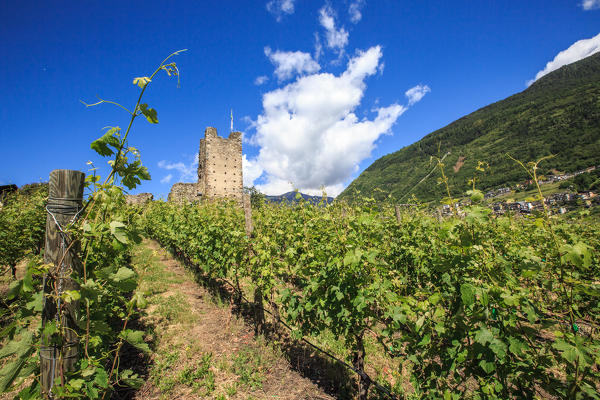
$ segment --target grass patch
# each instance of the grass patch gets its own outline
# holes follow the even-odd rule
[[[178,350],[174,349],[170,349],[163,353],[158,353],[155,361],[150,373],[150,378],[155,386],[163,393],[170,392],[176,384],[176,380],[173,376],[171,371],[174,369],[175,364],[179,361],[180,355]]]
[[[211,395],[215,390],[215,375],[211,367],[213,360],[213,355],[210,353],[203,353],[200,358],[192,361],[184,359],[178,350],[173,346],[162,352],[157,353],[156,359],[150,374],[150,378],[153,384],[159,389],[162,394],[167,394],[174,390],[176,385],[183,385],[192,388],[194,393],[200,392],[204,395]]]
[[[158,306],[156,311],[162,319],[169,323],[193,323],[197,318],[193,313],[191,308],[185,297],[182,293],[178,292],[174,294],[164,297],[157,297],[150,301]]]
[[[232,397],[236,395],[238,391],[237,384],[235,382],[230,385],[226,385],[225,388],[224,388],[227,395],[227,396]]]
[[[269,383],[275,373],[281,381],[282,365],[286,363],[279,347],[267,344],[262,336],[252,339],[252,333],[244,329],[243,321],[229,315],[230,304],[226,296],[221,297],[221,292],[212,288],[196,288],[190,284],[193,280],[192,273],[185,273],[184,268],[161,249],[157,249],[153,242],[144,242],[134,253],[134,263],[149,304],[144,318],[152,324],[154,340],[152,364],[147,376],[152,398],[168,399],[173,398],[242,399],[263,398],[268,392],[270,397],[277,398],[279,393],[284,394],[283,398],[290,398],[285,385],[276,384],[275,390]]]
[[[179,277],[165,268],[164,264],[159,261],[159,251],[154,251],[143,244],[139,244],[133,251],[134,257],[134,264],[136,271],[140,276],[139,289],[146,296],[151,296],[166,292],[170,284],[179,284],[184,282],[183,278]]]
[[[134,248],[133,255],[135,269],[139,276],[139,285],[140,291],[148,298],[149,303],[157,306],[157,314],[165,321],[169,323],[190,323],[196,320],[191,308],[184,295],[179,292],[166,296],[159,296],[168,291],[172,285],[178,285],[185,282],[185,278],[177,275],[168,269],[160,259],[162,250],[153,250],[142,243]]]
[[[238,383],[243,386],[254,389],[261,389],[263,381],[266,379],[264,373],[268,368],[268,363],[264,355],[265,353],[258,348],[245,347],[233,355],[231,369],[238,377]]]
[[[196,393],[201,389],[203,389],[203,395],[209,395],[213,393],[215,389],[215,374],[210,368],[212,360],[212,353],[204,353],[200,359],[193,363],[185,366],[177,375],[177,382],[184,385],[192,387]]]

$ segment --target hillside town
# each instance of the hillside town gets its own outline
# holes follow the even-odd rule
[[[541,200],[530,201],[526,200],[520,201],[515,201],[507,197],[511,193],[517,191],[521,191],[531,186],[535,182],[528,180],[515,185],[514,188],[504,187],[488,191],[484,195],[486,202],[496,215],[500,215],[510,212],[522,214],[529,214],[539,211],[543,211],[544,207]],[[600,205],[600,196],[597,192],[586,190],[575,193],[568,191],[553,193],[544,197],[544,201],[549,210],[553,213],[564,214],[569,211],[579,208],[588,208]],[[575,172],[563,174],[550,175],[542,178],[538,182],[541,186],[549,184],[568,180],[574,178],[579,175],[592,172],[600,168],[600,166],[593,166]],[[442,206],[442,214],[445,215],[453,213],[449,205]],[[467,205],[471,202],[467,200],[460,203],[460,205]],[[497,201],[490,200],[499,197],[504,199]]]

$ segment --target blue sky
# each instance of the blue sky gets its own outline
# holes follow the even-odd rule
[[[90,159],[106,174],[106,162],[90,150],[89,143],[101,135],[103,126],[127,126],[128,114],[108,104],[86,109],[79,101],[94,102],[97,96],[133,107],[140,88],[132,84],[133,77],[149,75],[165,56],[184,47],[190,50],[175,59],[181,72],[181,86],[163,74],[149,85],[144,101],[158,111],[158,126],[137,118],[129,143],[138,148],[153,178],[133,191],[165,196],[176,181],[196,181],[195,156],[206,126],[214,126],[223,137],[229,133],[231,108],[234,115],[234,129],[244,132],[245,184],[253,184],[268,194],[279,194],[293,187],[315,194],[323,187],[334,196],[377,158],[397,150],[479,108],[525,89],[528,82],[548,71],[600,50],[600,0],[490,1],[309,0],[205,1],[180,2],[66,1],[33,1],[3,2],[0,6],[0,184],[14,183],[18,185],[46,180],[51,169],[64,168],[87,171]]]

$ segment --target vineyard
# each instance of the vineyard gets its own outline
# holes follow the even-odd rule
[[[470,193],[474,203],[457,214],[440,158],[438,164],[454,215],[442,218],[417,204],[404,208],[368,199],[353,202],[274,204],[257,201],[244,207],[232,201],[182,205],[158,201],[139,206],[126,206],[124,192],[150,178],[137,149],[128,144],[129,133],[136,117],[142,116],[150,123],[158,123],[157,111],[141,102],[144,92],[159,71],[178,77],[176,63],[166,63],[176,52],[163,61],[152,75],[133,79],[141,92],[131,112],[127,129],[112,127],[90,145],[100,156],[109,157],[110,173],[102,180],[94,167],[88,175],[74,171],[54,170],[49,185],[7,196],[0,211],[0,263],[3,267],[0,294],[0,393],[20,399],[53,398],[129,398],[150,379],[123,359],[125,349],[150,364],[156,344],[151,341],[155,328],[141,324],[152,292],[146,268],[134,269],[132,259],[144,236],[155,241],[185,263],[195,276],[221,286],[241,311],[250,311],[256,335],[268,341],[274,331],[292,341],[311,346],[353,375],[350,392],[332,393],[340,398],[457,399],[515,399],[519,398],[570,399],[600,398],[600,227],[597,221],[580,213],[574,217],[550,215],[547,210],[524,217],[513,215],[496,216],[476,202],[484,196],[474,188]],[[207,380],[212,374],[211,355],[205,355],[198,370],[186,370],[179,381]],[[160,376],[165,374],[169,367],[159,363],[151,368]],[[243,369],[246,358],[241,358],[233,368]],[[252,383],[252,371],[245,371],[246,380]],[[311,371],[317,382],[321,371]]]
[[[68,292],[65,296],[89,298],[90,334],[82,333],[82,352],[78,374],[68,377],[62,395],[79,393],[91,398],[112,386],[142,383],[130,370],[118,371],[119,378],[111,377],[111,355],[125,340],[146,351],[150,351],[140,332],[129,330],[122,323],[130,319],[144,300],[136,290],[136,275],[127,267],[128,255],[123,243],[134,243],[142,232],[186,260],[199,273],[230,284],[241,302],[252,298],[255,308],[272,313],[273,324],[289,326],[294,339],[306,338],[321,345],[358,371],[370,371],[359,379],[359,394],[421,398],[597,398],[598,385],[600,288],[597,252],[600,238],[597,224],[538,218],[492,217],[485,208],[472,207],[463,218],[453,217],[441,220],[416,207],[396,213],[393,207],[368,202],[352,206],[341,203],[323,207],[302,202],[296,205],[255,204],[252,212],[253,232],[247,236],[244,211],[233,202],[180,206],[156,201],[142,208],[127,209],[118,190],[110,203],[132,229],[124,237],[115,223],[105,223],[106,241],[89,254],[87,281],[78,293]],[[22,362],[10,377],[2,368],[2,390],[10,388],[11,378],[37,373],[40,361],[35,353],[37,336],[24,328],[24,322],[32,323],[41,305],[36,299],[44,267],[31,262],[24,278],[14,284],[3,303],[2,334],[20,340],[3,345],[1,356],[18,356]],[[37,201],[18,202],[22,215],[37,215],[37,227],[45,213]],[[35,252],[36,240],[21,240],[21,250],[12,250],[13,258]],[[376,364],[395,365],[399,370],[383,374]],[[21,398],[27,398],[40,388],[34,384]],[[82,307],[80,327],[85,328],[86,308]],[[7,224],[3,226],[3,235],[16,232]],[[1,215],[14,211],[9,201]],[[257,324],[264,324],[264,317],[258,313]]]
[[[396,394],[430,398],[516,398],[542,396],[562,398],[597,397],[599,352],[598,329],[600,283],[597,256],[593,250],[599,248],[597,226],[539,219],[492,218],[486,209],[474,207],[463,217],[440,221],[417,209],[394,215],[394,209],[367,203],[360,206],[334,205],[325,208],[304,203],[294,207],[265,204],[253,210],[254,230],[251,239],[244,233],[244,214],[233,205],[213,204],[183,207],[162,203],[152,203],[144,213],[148,234],[187,258],[205,274],[230,281],[249,298],[256,298],[293,329],[293,336],[318,338],[331,335],[342,340],[349,362],[362,371],[372,355],[384,353],[386,357],[402,360],[401,367],[411,372],[407,383],[393,379],[382,383]],[[370,378],[361,379],[365,389],[369,386]],[[374,354],[365,351],[367,341]]]

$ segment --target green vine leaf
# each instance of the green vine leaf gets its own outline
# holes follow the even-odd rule
[[[110,129],[102,136],[98,139],[92,142],[90,147],[100,155],[103,156],[111,156],[115,153],[109,146],[113,147],[116,150],[118,150],[120,143],[119,139],[114,135],[120,131],[120,128],[117,126]]]
[[[552,346],[557,350],[559,350],[563,358],[572,364],[580,355],[576,346],[574,346],[559,338]]]
[[[131,279],[135,276],[135,272],[132,270],[126,267],[121,267],[117,272],[117,273],[111,275],[111,279],[116,282],[119,282]]]
[[[133,79],[133,84],[138,86],[143,89],[147,84],[151,82],[150,78],[148,77],[137,77]]]
[[[14,341],[5,346],[7,348],[0,351],[0,358],[7,357],[5,356],[16,354],[16,360],[8,363],[0,370],[0,392],[4,392],[7,388],[11,386],[14,381],[19,375],[26,363],[30,355],[35,351],[35,347],[31,345],[33,336],[30,332],[25,332],[20,341]]]
[[[119,221],[113,221],[109,224],[111,233],[115,238],[115,239],[124,244],[126,244],[128,241],[125,228],[126,228],[126,226],[123,222]]]
[[[590,268],[592,261],[592,254],[589,247],[584,243],[579,242],[574,245],[570,245],[566,244],[560,247],[560,251],[564,254],[561,256],[561,260],[566,263],[571,263],[576,266],[580,268]]]
[[[461,298],[465,307],[468,307],[474,304],[475,300],[475,288],[470,284],[466,283],[461,285],[460,290],[461,294]]]
[[[150,349],[147,343],[145,343],[143,339],[144,333],[143,331],[135,331],[127,329],[121,333],[120,336],[122,338],[130,344],[140,350],[146,353],[150,353]]]
[[[148,107],[148,104],[144,103],[140,104],[139,108],[141,112],[151,124],[158,124],[157,112],[155,109],[151,108]]]
[[[481,327],[475,334],[475,341],[483,345],[484,345],[493,341],[494,337],[491,331],[484,327]]]
[[[479,365],[488,375],[496,369],[494,364],[495,363],[484,360],[479,361]]]
[[[80,292],[76,290],[68,290],[63,293],[63,299],[68,303],[79,300],[81,296]]]

